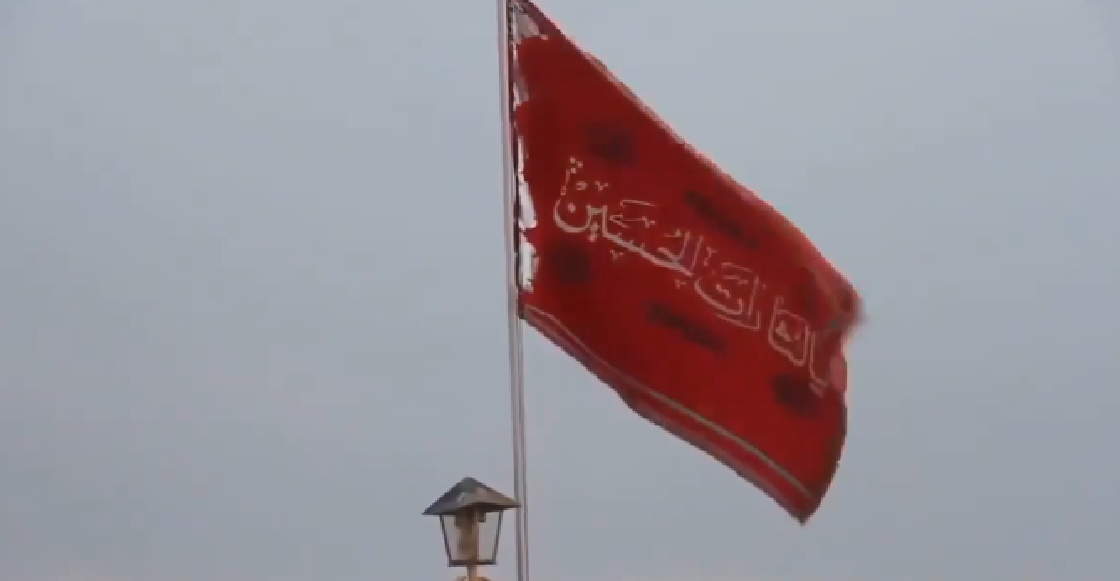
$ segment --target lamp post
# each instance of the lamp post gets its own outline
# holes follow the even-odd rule
[[[502,513],[506,510],[520,507],[519,503],[472,478],[466,477],[435,501],[423,514],[439,517],[449,567],[466,567],[466,576],[459,578],[465,581],[487,581],[478,575],[478,566],[496,564]]]

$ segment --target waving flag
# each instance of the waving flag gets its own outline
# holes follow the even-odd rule
[[[532,206],[536,222],[525,226],[523,235],[534,255],[521,296],[521,317],[614,390],[636,413],[702,449],[762,489],[798,520],[805,522],[820,505],[837,468],[846,433],[846,365],[842,345],[861,314],[857,292],[798,229],[762,199],[732,179],[680,138],[593,57],[581,50],[529,0],[513,0],[510,20],[513,132],[525,203]]]

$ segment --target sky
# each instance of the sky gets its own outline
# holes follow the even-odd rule
[[[465,474],[511,493],[497,70],[493,3],[480,1],[234,0],[3,0],[0,4],[0,581],[449,581],[437,525],[419,512]],[[850,344],[850,438],[835,484],[817,516],[803,529],[763,495],[714,461],[635,416],[605,387],[533,332],[526,334],[533,581],[1108,581],[1120,565],[1120,472],[1115,453],[1120,318],[1112,300],[1120,279],[1120,197],[1120,4],[1115,0],[793,0],[787,3],[734,0],[539,0],[540,5],[683,135],[799,225],[864,294],[869,319]],[[493,581],[514,581],[513,548],[507,537]]]

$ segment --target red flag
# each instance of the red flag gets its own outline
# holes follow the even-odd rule
[[[844,340],[859,317],[859,295],[793,224],[685,143],[593,57],[577,48],[531,1],[513,0],[511,38],[515,103],[513,130],[524,184],[521,193],[530,200],[537,219],[523,233],[534,254],[531,282],[521,293],[521,317],[616,391],[635,412],[704,450],[762,489],[802,523],[816,511],[836,471],[846,432]]]

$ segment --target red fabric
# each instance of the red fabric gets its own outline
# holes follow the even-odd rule
[[[592,57],[575,46],[530,1],[516,1],[514,76],[524,98],[514,112],[514,129],[523,158],[521,168],[537,221],[524,232],[537,257],[530,287],[522,292],[522,317],[617,392],[634,411],[711,454],[768,493],[793,516],[803,522],[816,511],[835,473],[846,433],[844,340],[859,318],[859,298],[852,287],[789,221],[682,141]]]

